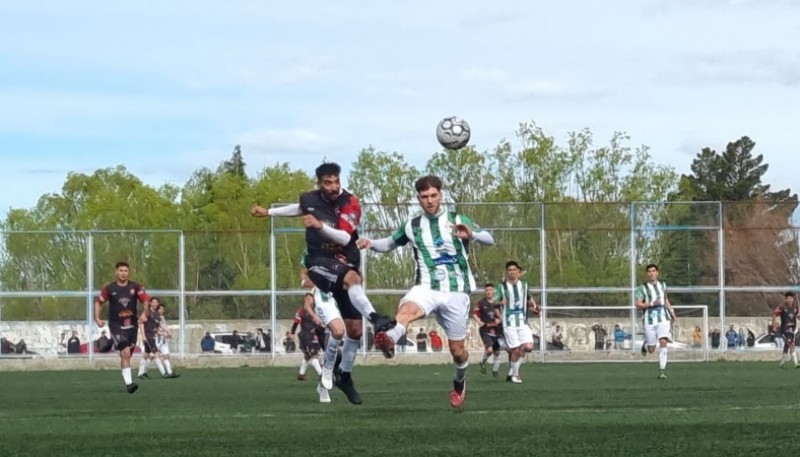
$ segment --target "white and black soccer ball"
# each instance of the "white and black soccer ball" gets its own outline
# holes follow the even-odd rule
[[[437,126],[436,133],[438,142],[444,147],[448,149],[460,149],[466,146],[470,140],[471,132],[469,125],[464,119],[456,116],[451,116],[441,120]]]

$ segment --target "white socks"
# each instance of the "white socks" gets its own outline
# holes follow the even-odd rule
[[[137,376],[141,376],[145,374],[146,374],[149,363],[149,359],[145,358],[140,359],[140,363]]]
[[[320,358],[314,357],[310,362],[311,365],[317,373],[318,375],[322,375],[322,370],[319,359]]]
[[[132,384],[133,380],[132,382],[131,368],[129,367],[122,369],[122,376],[126,386]]]
[[[659,367],[661,370],[665,370],[667,365],[668,357],[668,348],[666,347],[661,347],[659,353]]]
[[[364,317],[369,318],[370,314],[377,312],[366,295],[361,285],[352,285],[347,289],[348,295],[352,304]]]
[[[386,334],[389,337],[396,343],[400,340],[401,337],[406,334],[406,328],[402,323],[397,323],[396,326],[387,331]]]
[[[308,362],[304,357],[301,361],[299,372],[300,375],[305,375],[307,369],[308,363]]]

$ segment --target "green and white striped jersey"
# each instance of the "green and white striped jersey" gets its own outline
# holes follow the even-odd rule
[[[401,225],[392,236],[394,243],[401,247],[410,243],[413,248],[416,265],[415,284],[430,288],[437,291],[470,293],[476,289],[476,283],[469,264],[469,241],[460,239],[454,235],[456,224],[464,224],[476,232],[482,231],[469,217],[452,212],[445,211],[433,217],[426,214],[413,217]]]
[[[517,280],[515,284],[505,281],[499,283],[496,287],[497,294],[495,300],[499,302],[505,299],[506,303],[503,308],[503,325],[506,327],[520,327],[527,324],[529,291],[527,281]]]
[[[670,321],[671,317],[666,307],[666,283],[659,281],[653,283],[645,282],[638,287],[636,293],[636,299],[642,300],[651,305],[649,308],[645,309],[643,318],[646,325],[652,325]],[[652,306],[657,301],[658,305]]]

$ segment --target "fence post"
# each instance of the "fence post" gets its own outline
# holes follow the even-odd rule
[[[94,314],[94,277],[93,272],[94,268],[93,239],[93,231],[88,231],[85,242],[86,256],[86,299],[87,321],[88,355],[90,363],[93,359],[94,353],[94,327],[95,325],[93,316]]]
[[[185,334],[187,312],[186,305],[186,276],[186,270],[185,266],[186,262],[185,249],[185,235],[184,231],[179,231],[179,273],[178,277],[179,283],[179,294],[178,298],[179,302],[179,323],[180,347],[180,356],[182,361],[185,361],[186,345],[186,332]]]

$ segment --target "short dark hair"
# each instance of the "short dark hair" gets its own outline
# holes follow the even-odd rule
[[[654,263],[650,263],[645,267],[645,271],[647,271],[651,269],[651,268],[656,270],[657,271],[659,270],[658,265]]]
[[[158,297],[153,296],[149,298],[148,303],[153,301],[154,299],[160,306],[162,303],[159,297]]]
[[[496,288],[496,286],[492,283],[487,283],[484,285],[484,289],[491,287],[492,288]]]
[[[432,175],[427,175],[418,179],[415,183],[415,188],[418,193],[434,188],[441,191],[443,185],[442,180],[438,176]]]
[[[786,297],[794,297],[796,296],[794,292],[792,291],[788,291],[783,295]]]
[[[115,264],[115,269],[119,269],[121,267],[125,267],[130,268],[128,263],[124,261],[120,261]]]
[[[521,270],[522,270],[521,266],[515,261],[511,260],[513,261],[509,261],[505,264],[505,268],[507,269],[512,266],[513,266]]]
[[[341,172],[341,166],[334,162],[325,162],[318,166],[315,171],[316,176],[317,180],[321,180],[325,176],[339,176]]]

